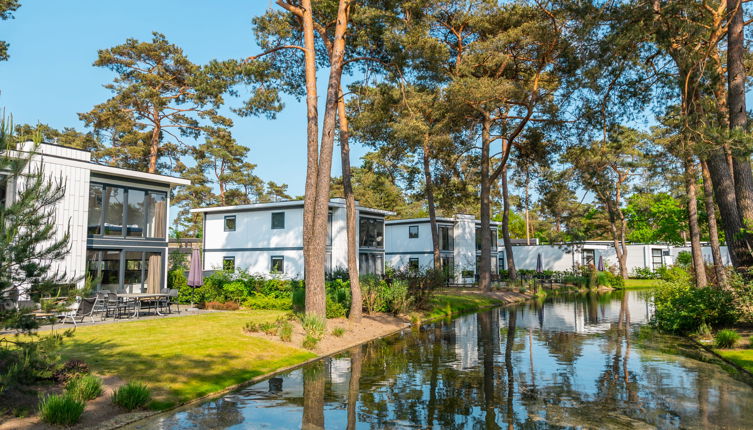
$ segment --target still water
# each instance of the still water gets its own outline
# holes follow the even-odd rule
[[[644,292],[629,291],[618,293],[559,296],[540,302],[482,312],[404,332],[357,347],[339,356],[328,358],[211,401],[172,412],[132,426],[136,429],[436,428],[445,429],[487,428],[528,428],[532,429],[593,428],[641,429],[648,428],[753,428],[753,389],[709,361],[713,359],[681,339],[657,334],[640,328],[648,323],[651,313],[650,297]]]

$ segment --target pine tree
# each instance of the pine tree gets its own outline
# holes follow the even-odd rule
[[[4,21],[5,20],[13,19],[13,12],[17,10],[20,6],[19,0],[0,0],[0,20]],[[0,41],[0,61],[4,61],[8,60],[9,56],[8,52],[9,44],[4,41]]]

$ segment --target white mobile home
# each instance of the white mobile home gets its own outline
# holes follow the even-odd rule
[[[70,227],[70,251],[65,259],[54,266],[84,284],[87,277],[96,283],[95,288],[123,292],[157,292],[166,286],[166,268],[168,248],[167,233],[170,189],[175,186],[191,184],[188,180],[161,175],[134,171],[93,163],[88,151],[51,144],[40,144],[32,164],[33,168],[41,167],[47,177],[63,181],[66,193],[55,209],[55,221],[60,237]],[[6,189],[0,189],[1,204],[10,204],[19,185],[14,177],[6,182]],[[30,150],[33,143],[22,144],[21,149]]]
[[[514,260],[517,269],[535,270],[538,256],[541,255],[543,270],[569,271],[576,267],[591,264],[596,265],[601,257],[605,266],[617,266],[618,264],[613,242],[609,241],[587,241],[575,243],[566,243],[550,245],[516,245],[512,247]],[[661,267],[673,264],[681,251],[690,252],[690,245],[646,244],[627,244],[627,265],[629,274],[634,273],[636,269],[646,269],[655,270]],[[503,241],[499,241],[499,250],[500,268],[505,268]],[[710,246],[702,246],[703,258],[710,263],[712,259]],[[721,250],[723,259],[726,265],[731,264],[726,246],[722,246]]]
[[[481,239],[480,234],[480,222],[470,215],[456,215],[452,218],[437,218],[441,264],[448,272],[453,274],[456,282],[472,282],[476,277],[480,260]],[[386,252],[387,264],[396,268],[410,267],[418,269],[425,269],[433,267],[433,248],[429,218],[416,218],[414,219],[391,220],[386,222],[387,247]],[[496,272],[497,262],[497,229],[498,223],[493,222],[490,240],[492,241],[492,271]]]
[[[303,201],[285,201],[280,202],[193,209],[192,212],[204,214],[204,229],[203,242],[204,256],[203,267],[205,271],[239,268],[258,274],[278,274],[290,279],[302,279],[304,274],[303,253]],[[388,211],[357,206],[358,229],[357,234],[360,273],[382,274],[384,269],[384,252],[385,248],[384,225],[385,216],[394,214]],[[345,200],[333,198],[330,202],[329,228],[326,255],[326,270],[345,269],[347,265],[347,241]]]

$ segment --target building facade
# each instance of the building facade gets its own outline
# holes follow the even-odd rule
[[[481,247],[480,222],[470,215],[456,215],[451,218],[437,218],[441,265],[457,283],[473,283],[479,270]],[[386,235],[387,241],[386,256],[388,266],[396,268],[410,268],[424,270],[433,267],[434,262],[430,218],[416,218],[414,219],[391,220],[386,222]],[[490,240],[492,244],[492,272],[496,272],[498,259],[497,248],[497,231],[498,223],[493,222]]]
[[[567,243],[551,245],[516,245],[512,247],[514,260],[517,269],[536,270],[538,255],[541,255],[543,270],[564,271],[569,271],[576,267],[592,264],[597,265],[600,257],[605,266],[619,266],[614,246],[611,241],[586,241],[577,243]],[[673,265],[681,252],[691,252],[690,245],[646,244],[627,244],[627,265],[628,273],[632,274],[639,269],[655,270],[663,266]],[[503,242],[499,241],[499,267],[505,269],[506,265]],[[712,263],[711,247],[707,246],[702,246],[703,260]],[[721,246],[721,253],[725,265],[731,264],[727,246]]]
[[[303,201],[280,202],[193,209],[193,213],[202,213],[204,217],[203,242],[204,257],[203,266],[205,271],[239,268],[255,274],[280,276],[291,279],[302,279],[304,275],[303,248]],[[384,227],[385,217],[393,212],[357,206],[357,233],[359,268],[361,274],[373,273],[381,275],[384,271],[385,240]],[[329,205],[329,214],[326,259],[326,272],[347,268],[347,240],[345,200],[332,198]]]
[[[64,183],[65,194],[55,207],[55,222],[57,234],[61,236],[70,231],[70,251],[64,260],[54,263],[53,270],[64,271],[81,286],[88,280],[94,284],[95,288],[123,292],[147,292],[158,291],[166,286],[167,234],[170,189],[175,186],[191,184],[187,180],[161,175],[133,171],[94,163],[88,151],[50,144],[40,144],[30,168],[41,168],[47,178]],[[6,189],[0,191],[8,202],[13,198],[15,188],[21,185],[10,179]],[[29,150],[32,144],[27,142],[20,149]]]

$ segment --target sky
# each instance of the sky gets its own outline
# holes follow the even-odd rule
[[[13,117],[14,123],[44,123],[59,129],[65,127],[84,128],[77,115],[108,99],[111,93],[102,86],[112,81],[115,74],[105,69],[93,67],[98,50],[121,44],[128,38],[150,40],[152,31],[163,32],[169,41],[181,47],[192,62],[203,65],[213,59],[244,58],[262,52],[253,38],[251,20],[275,5],[273,0],[225,0],[221,1],[179,0],[130,0],[124,1],[102,0],[23,0],[13,20],[0,22],[0,39],[10,43],[10,60],[0,63],[0,108]],[[254,172],[264,180],[288,184],[290,195],[303,195],[306,163],[305,138],[305,102],[286,96],[284,110],[274,119],[243,117],[225,111],[234,120],[233,135],[239,143],[250,148],[249,159],[258,166]],[[358,165],[366,149],[354,146],[351,153],[353,165]],[[240,106],[241,99],[226,98],[227,106]],[[338,158],[333,162],[333,175],[340,176]],[[319,76],[320,85],[327,76]]]

